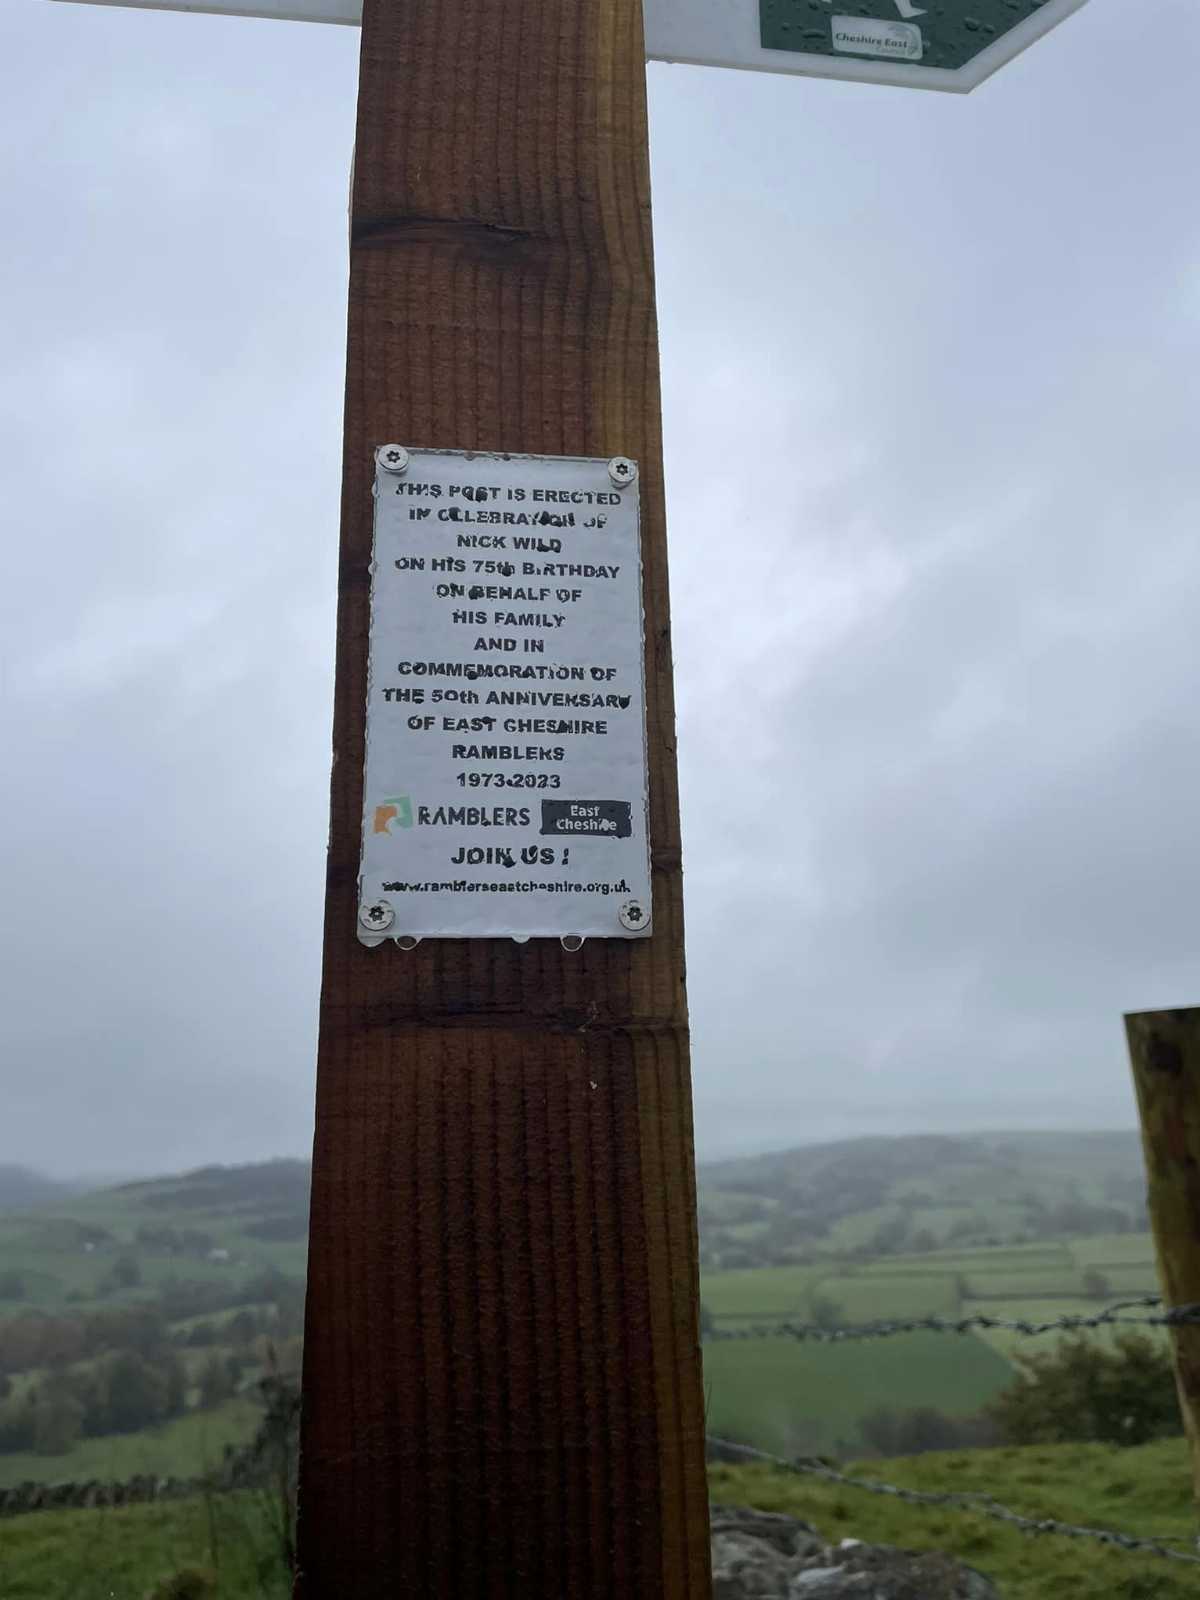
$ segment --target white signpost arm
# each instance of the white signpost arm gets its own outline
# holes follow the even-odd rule
[[[953,67],[930,65],[923,48],[929,11],[910,0],[877,0],[878,20],[861,16],[861,5],[851,17],[849,0],[820,0],[828,9],[819,26],[831,30],[824,50],[765,48],[760,0],[643,0],[646,59],[961,93],[967,93],[1085,4],[1087,0],[1049,0],[1003,27],[991,27],[992,38],[964,63]],[[95,4],[349,25],[361,25],[362,0],[86,0]],[[889,45],[902,50],[903,55],[885,59]],[[896,7],[894,23],[881,15]]]

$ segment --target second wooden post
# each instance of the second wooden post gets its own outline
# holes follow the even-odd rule
[[[1127,1037],[1140,1114],[1148,1184],[1148,1201],[1165,1306],[1200,1304],[1200,1008],[1132,1014],[1126,1017]],[[1172,1333],[1180,1404],[1191,1447],[1196,1498],[1200,1504],[1200,1326],[1179,1326]]]

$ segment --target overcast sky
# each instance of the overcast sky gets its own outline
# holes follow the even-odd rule
[[[969,98],[657,65],[650,80],[699,1155],[861,1133],[1131,1123],[1121,1011],[1200,1002],[1200,446],[1200,210],[1197,206],[1200,4],[1133,0],[1095,1]],[[143,1171],[309,1150],[328,767],[350,158],[358,34],[346,29],[5,0],[0,18],[0,340],[4,648],[0,1155],[61,1173]]]

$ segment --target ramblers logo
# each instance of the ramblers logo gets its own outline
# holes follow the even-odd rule
[[[414,819],[411,797],[406,795],[385,799],[374,808],[373,834],[391,835],[393,825],[403,829],[412,828]]]

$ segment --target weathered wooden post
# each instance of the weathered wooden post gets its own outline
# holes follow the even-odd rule
[[[527,1600],[702,1600],[709,1588],[692,1142],[641,0],[367,0],[364,8],[353,205],[333,782],[305,1358],[297,1594],[305,1600],[511,1596]],[[359,942],[359,885],[376,449],[392,439],[402,446],[636,460],[640,467],[654,932],[566,949],[557,938],[426,939],[412,950]],[[449,558],[475,565],[470,530],[498,536],[492,508],[430,500],[413,499]],[[444,642],[452,614],[427,583],[427,605]],[[423,843],[416,827],[394,842],[397,862]],[[394,892],[395,934],[411,930],[405,896]],[[368,713],[395,723],[412,703]],[[513,831],[500,828],[482,842],[508,845]]]
[[[1168,1307],[1200,1303],[1200,1008],[1130,1014],[1124,1019],[1140,1116],[1148,1184],[1148,1201],[1164,1301]],[[1181,1410],[1191,1447],[1196,1497],[1200,1504],[1200,1326],[1183,1325],[1171,1329]]]

